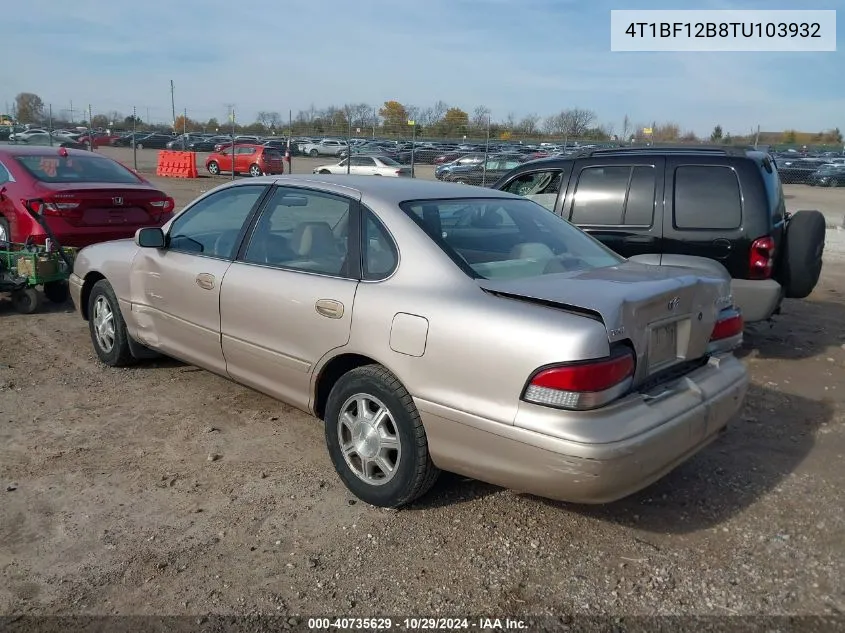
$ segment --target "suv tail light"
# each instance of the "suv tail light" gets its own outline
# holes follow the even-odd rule
[[[774,264],[775,244],[774,239],[768,235],[757,239],[753,242],[750,249],[749,264],[749,278],[755,280],[769,279],[771,277]]]
[[[525,401],[552,407],[574,410],[586,410],[598,408],[607,404],[624,394],[631,385],[635,369],[635,361],[631,349],[625,349],[609,357],[587,361],[562,364],[541,369],[531,377],[523,395]]]

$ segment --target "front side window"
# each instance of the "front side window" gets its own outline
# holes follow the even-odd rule
[[[521,174],[504,187],[504,191],[525,197],[538,203],[550,210],[554,210],[562,179],[562,170],[548,170]]]
[[[309,190],[278,187],[273,194],[255,226],[244,255],[244,261],[306,272],[312,272],[335,276],[347,276],[350,264],[348,258],[349,216],[352,209],[352,201],[348,198]]]
[[[491,279],[538,277],[547,274],[572,272],[617,265],[624,260],[573,225],[529,200],[501,198],[462,198],[449,200],[428,200],[404,202],[400,206],[459,267],[472,277]]]
[[[168,234],[168,246],[170,250],[212,257],[228,259],[234,256],[239,236],[250,213],[263,194],[265,187],[260,185],[248,185],[231,187],[215,193],[199,201],[174,220]]]

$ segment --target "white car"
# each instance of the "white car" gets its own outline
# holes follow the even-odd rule
[[[412,173],[410,167],[402,165],[388,156],[374,155],[355,155],[336,164],[319,166],[313,170],[313,174],[341,174],[401,177],[411,177]]]
[[[34,128],[19,132],[10,135],[9,138],[10,141],[25,141],[31,136],[39,134],[49,134],[46,129],[37,128]]]

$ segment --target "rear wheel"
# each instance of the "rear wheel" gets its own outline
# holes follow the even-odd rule
[[[69,299],[69,289],[67,281],[61,280],[63,281],[57,281],[45,283],[43,288],[45,297],[51,302],[57,304],[64,304]]]
[[[822,257],[825,243],[826,225],[825,217],[818,211],[798,211],[788,221],[785,237],[785,250],[782,263],[786,298],[805,298],[812,292],[818,281],[822,266]]]
[[[258,177],[262,175],[263,175],[263,173],[259,165],[255,164],[254,164],[250,166],[249,171],[250,176],[254,177]]]
[[[207,171],[208,169],[209,173],[215,176],[220,174],[220,168],[218,163],[214,161],[211,161],[207,166]]]
[[[318,156],[318,152],[316,149],[312,149],[309,153],[309,155],[313,158],[317,157]]]
[[[365,502],[382,507],[398,507],[410,503],[430,489],[440,472],[430,459],[425,431],[412,398],[398,379],[384,367],[375,364],[357,368],[342,376],[332,389],[325,411],[325,430],[327,446],[336,471],[350,491]]]
[[[136,145],[137,149],[141,150],[145,148],[144,147],[142,143],[139,143]]]
[[[112,367],[126,366],[134,363],[135,359],[131,354],[126,327],[119,306],[117,298],[109,282],[105,278],[95,283],[89,296],[88,305],[89,330],[95,351],[100,360],[105,364]]]
[[[31,314],[36,312],[41,305],[41,296],[35,288],[25,288],[13,292],[11,296],[14,309],[21,314]]]

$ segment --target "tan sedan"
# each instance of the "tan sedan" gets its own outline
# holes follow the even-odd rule
[[[441,469],[551,498],[587,503],[612,501],[647,486],[716,438],[741,406],[747,386],[747,372],[731,351],[742,338],[742,318],[731,304],[729,280],[688,269],[647,266],[625,261],[579,230],[532,201],[499,191],[421,180],[317,175],[256,178],[220,186],[198,199],[162,228],[141,229],[133,240],[97,244],[79,252],[70,286],[73,300],[89,325],[94,349],[105,364],[119,367],[158,353],[181,359],[283,400],[324,420],[328,451],[340,477],[356,496],[378,506],[401,506],[427,492]]]

